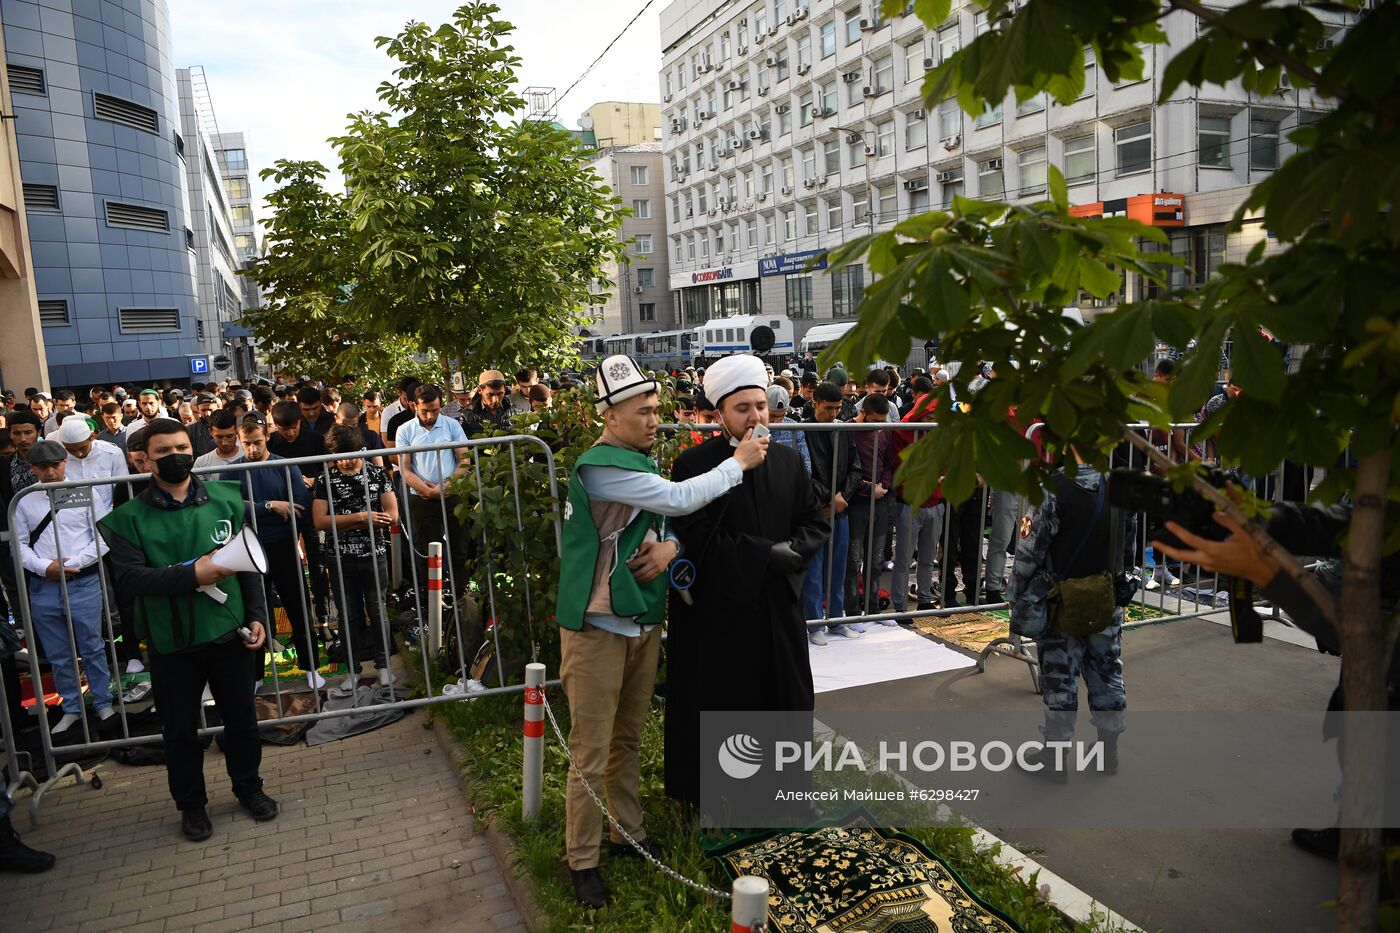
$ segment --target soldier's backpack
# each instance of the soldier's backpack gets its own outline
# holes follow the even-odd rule
[[[1061,475],[1056,479],[1059,529],[1047,555],[1046,564],[1054,580],[1047,604],[1049,626],[1065,634],[1082,637],[1102,631],[1112,623],[1115,611],[1115,590],[1112,569],[1115,546],[1110,510],[1105,509],[1107,482],[1101,480],[1096,492],[1081,487],[1072,477]]]

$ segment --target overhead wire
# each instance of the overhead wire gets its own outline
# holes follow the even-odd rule
[[[606,45],[602,51],[584,71],[566,89],[554,102],[556,108],[580,82],[584,80],[626,33],[653,4],[655,0],[647,0],[642,7],[613,39]]]

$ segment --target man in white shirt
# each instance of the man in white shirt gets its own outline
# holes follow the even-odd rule
[[[118,446],[95,438],[88,420],[80,415],[73,415],[65,418],[51,437],[62,445],[68,456],[66,467],[66,479],[73,480],[129,476],[126,456]],[[112,510],[116,484],[102,484],[91,487],[96,519],[100,519]]]
[[[398,396],[380,411],[381,437],[386,447],[394,446],[394,438],[387,435],[387,427],[394,417],[408,407],[409,399],[409,393],[419,384],[418,380],[412,377],[406,377],[397,387]]]
[[[399,466],[409,490],[409,523],[406,529],[413,549],[423,562],[417,580],[421,605],[426,607],[428,598],[426,556],[431,541],[444,542],[444,555],[449,557],[445,591],[455,594],[465,587],[466,534],[455,520],[455,509],[460,499],[446,492],[446,484],[456,470],[465,452],[464,446],[451,449],[421,452],[397,457]],[[394,439],[396,448],[451,443],[465,445],[468,438],[457,419],[442,416],[443,401],[441,387],[423,384],[416,391],[416,416],[399,426]]]
[[[194,468],[227,466],[244,461],[244,455],[239,441],[238,416],[232,409],[220,409],[211,414],[209,422],[210,435],[215,445],[213,449],[197,457],[194,462]],[[219,474],[212,474],[209,479],[221,479]]]
[[[98,565],[107,548],[95,530],[96,497],[90,499],[84,490],[57,490],[50,494],[36,492],[20,497],[15,510],[14,541],[21,553],[33,627],[45,656],[53,671],[55,684],[62,699],[63,716],[51,731],[56,740],[82,741],[84,730],[71,728],[82,720],[83,700],[73,654],[82,658],[99,724],[113,720],[110,674],[102,634],[103,599]],[[29,463],[42,483],[64,482],[69,453],[55,440],[38,441],[29,452]]]

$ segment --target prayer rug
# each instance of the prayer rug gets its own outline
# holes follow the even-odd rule
[[[1009,611],[1004,609],[953,614],[945,617],[930,616],[918,617],[913,622],[914,629],[924,635],[980,652],[992,640],[1009,635]],[[1166,609],[1133,601],[1125,610],[1125,628],[1156,621],[1174,614]]]
[[[1018,933],[1020,927],[983,902],[943,861],[912,838],[901,833],[875,828],[865,813],[857,813],[838,825],[802,831],[783,831],[727,842],[721,839],[709,854],[720,862],[729,878],[753,874],[769,881],[769,930],[779,933]]]

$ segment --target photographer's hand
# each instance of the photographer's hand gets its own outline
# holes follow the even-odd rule
[[[1223,541],[1210,541],[1190,532],[1174,521],[1167,521],[1166,526],[1187,546],[1173,547],[1154,540],[1152,546],[1175,559],[1200,566],[1205,570],[1245,579],[1261,587],[1267,585],[1281,569],[1279,563],[1266,555],[1255,540],[1239,522],[1224,512],[1216,512],[1213,517],[1215,521],[1232,533]]]

